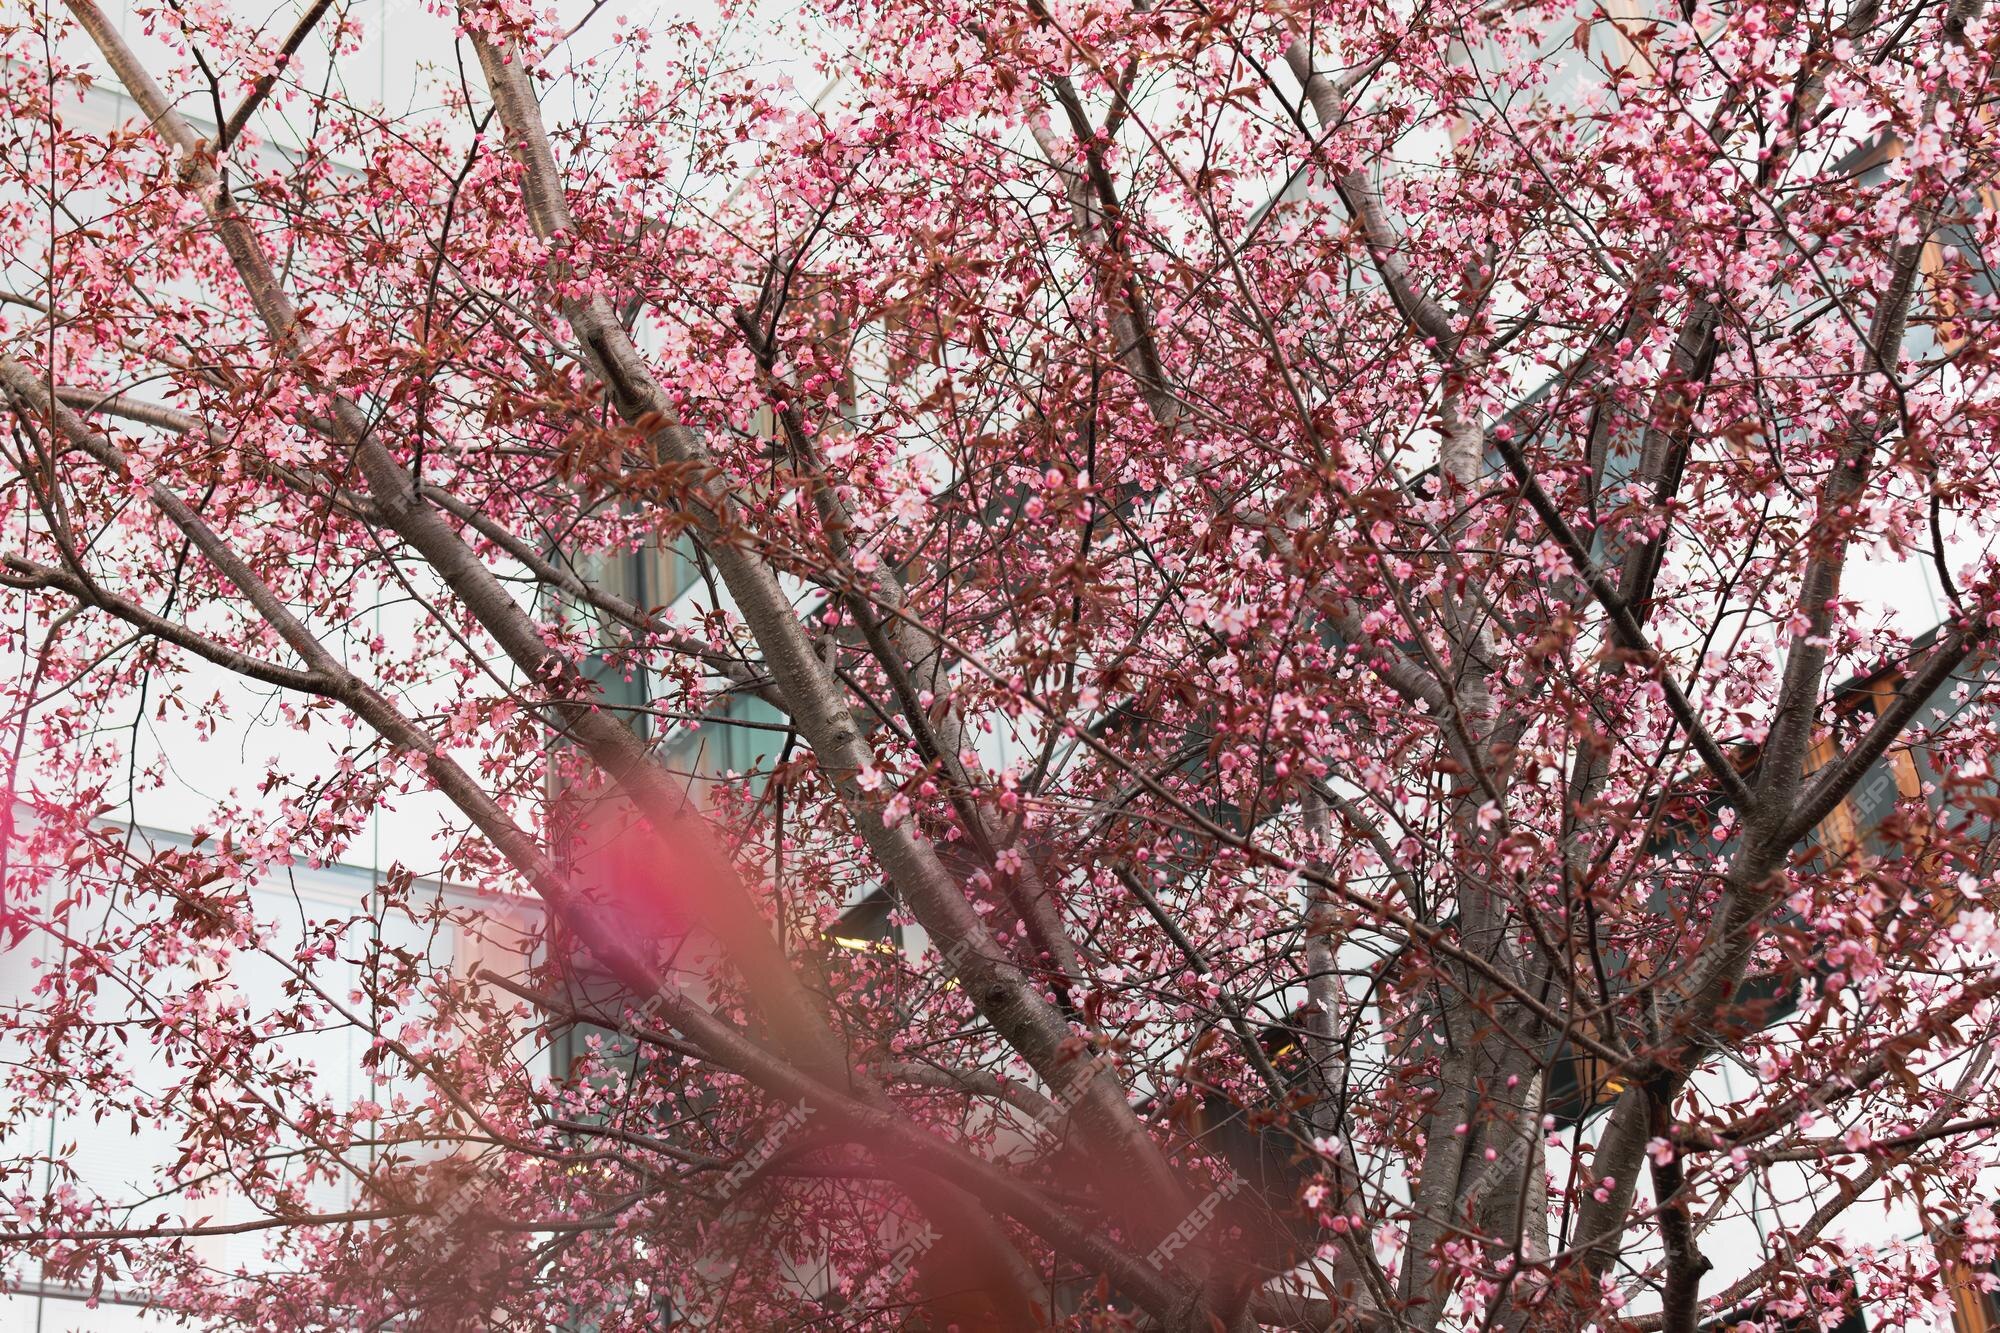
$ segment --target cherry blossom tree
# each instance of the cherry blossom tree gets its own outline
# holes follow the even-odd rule
[[[1994,935],[1989,909],[2000,406],[1992,374],[1995,29],[1978,0],[1249,6],[814,0],[796,13],[636,21],[591,7],[461,0],[414,112],[347,96],[362,16],[324,0],[265,21],[218,4],[65,1],[0,17],[4,625],[10,786],[6,931],[59,957],[6,1011],[11,1110],[169,1123],[180,1149],[147,1194],[104,1198],[44,1145],[0,1163],[11,1277],[139,1286],[168,1311],[230,1328],[1610,1328],[1687,1333],[1714,1317],[1944,1319],[1961,1265],[1992,1262]],[[540,905],[530,966],[452,967],[383,943],[381,922],[443,913],[400,862],[361,909],[286,929],[252,912],[244,888],[294,863],[339,860],[373,813],[423,799],[449,812],[444,877]],[[258,716],[299,735],[303,755],[216,799],[189,846],[147,848],[114,820]],[[356,1029],[394,1094],[356,1106],[326,1095],[288,1035]],[[778,38],[813,50],[834,87],[808,100],[758,58]],[[171,715],[195,738],[177,755],[143,754],[139,721]],[[1867,589],[1929,579],[1939,624]],[[260,1236],[257,1263],[217,1268],[205,1240]],[[252,955],[283,971],[278,995],[231,984]],[[114,128],[83,114],[109,81],[127,98]],[[560,1034],[579,1052],[564,1071],[524,1052]],[[685,597],[631,574],[672,564]],[[896,930],[855,932],[859,900]]]

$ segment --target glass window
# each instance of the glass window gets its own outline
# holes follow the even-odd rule
[[[667,764],[676,774],[695,779],[697,799],[701,799],[701,791],[730,773],[749,796],[761,795],[768,777],[784,750],[787,733],[785,715],[755,696],[731,695],[707,714],[697,728],[683,725],[667,744]]]

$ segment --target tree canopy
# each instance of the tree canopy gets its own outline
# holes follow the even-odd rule
[[[1996,29],[1977,0],[1612,4],[806,3],[695,19],[465,0],[404,110],[346,92],[368,16],[327,0],[270,17],[213,3],[60,3],[2,11],[0,617],[13,817],[1,926],[45,964],[6,1010],[8,1277],[139,1287],[164,1310],[239,1328],[1621,1329],[1688,1333],[1718,1315],[1942,1320],[1966,1271],[1993,1260],[1992,689],[2000,398],[1992,391]],[[360,907],[273,922],[244,891],[290,865],[347,857],[372,815],[435,800],[448,838],[400,850]],[[538,904],[528,966],[470,968],[397,947],[381,923],[478,919],[427,892],[416,871]],[[179,1154],[139,1193],[104,1197],[18,1128],[47,1110],[171,1126]],[[148,847],[117,821],[250,725],[298,738],[208,807],[189,845]],[[394,1095],[356,1105],[328,1096],[290,1036],[352,1029]],[[760,56],[779,38],[811,51],[829,89],[809,98]],[[207,1240],[255,1233],[261,1258],[217,1265]],[[166,716],[189,738],[162,755],[139,737]],[[238,986],[254,956],[284,984]]]

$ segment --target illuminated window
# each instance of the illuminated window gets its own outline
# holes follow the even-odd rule
[[[860,952],[900,948],[902,943],[901,927],[893,920],[893,902],[885,890],[876,888],[846,910],[834,925],[826,931],[829,941],[838,947]]]
[[[1971,1246],[1962,1229],[1956,1227],[1936,1241],[1943,1283],[1952,1300],[1954,1333],[1991,1333],[2000,1322],[2000,1290],[1996,1290],[1996,1283],[2000,1283],[2000,1266],[1992,1262],[1975,1263],[1967,1256]]]
[[[1968,341],[1972,323],[1995,316],[1989,304],[2000,292],[2000,276],[1993,271],[1985,238],[1991,234],[1995,206],[2000,203],[2000,192],[1988,186],[1964,196],[1957,211],[1942,217],[1922,255],[1922,270],[1930,293],[1930,327],[1940,353],[1954,352]]]

